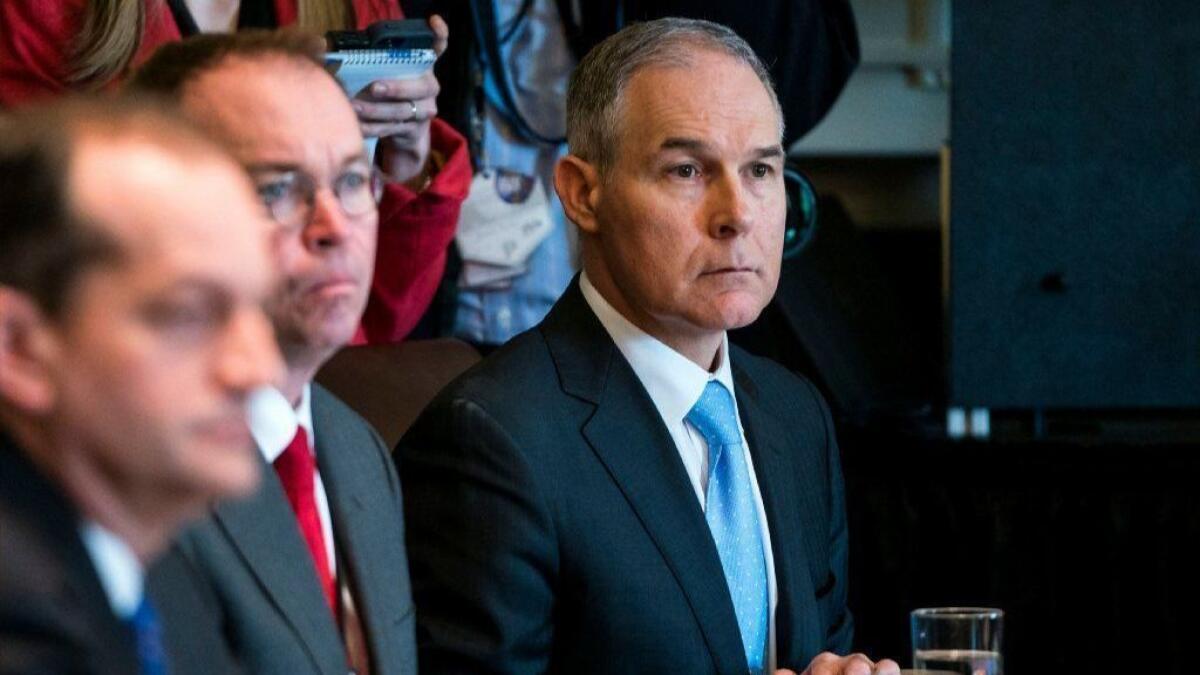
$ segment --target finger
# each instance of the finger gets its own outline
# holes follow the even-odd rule
[[[360,122],[365,123],[413,123],[425,121],[435,116],[437,112],[436,102],[429,100],[406,100],[401,102],[391,103],[374,103],[362,101],[354,101],[353,106]]]
[[[448,44],[449,32],[448,24],[443,19],[440,15],[434,14],[429,18],[429,25],[435,36],[434,45],[434,50],[437,56],[440,56],[445,50]]]
[[[884,659],[879,661],[875,664],[874,675],[900,675],[900,667],[895,661],[888,659]]]
[[[377,123],[367,124],[360,124],[360,130],[364,137],[395,137],[397,141],[406,144],[416,143],[428,130],[428,122],[421,123],[406,123],[384,124]]]
[[[837,669],[840,659],[832,653],[828,652],[824,652],[817,655],[811,662],[802,675],[838,675]]]
[[[860,652],[849,656],[844,659],[843,666],[841,671],[842,675],[872,675],[874,665],[872,661]]]
[[[365,91],[366,96],[360,95],[359,100],[367,99],[379,101],[389,101],[427,99],[435,99],[440,91],[440,85],[433,74],[428,72],[419,77],[404,79],[383,79],[373,82]]]

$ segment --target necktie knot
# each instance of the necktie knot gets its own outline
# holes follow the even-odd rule
[[[308,493],[312,493],[314,481],[315,461],[310,448],[305,428],[298,425],[295,435],[287,447],[272,463],[291,499],[292,492],[297,490]]]
[[[700,397],[689,412],[686,418],[704,437],[709,446],[720,446],[741,445],[741,439],[733,399],[728,389],[716,380],[708,382]]]

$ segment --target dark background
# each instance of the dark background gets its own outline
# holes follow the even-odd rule
[[[831,195],[822,197],[819,227],[810,247],[786,263],[778,301],[737,341],[809,375],[822,387],[839,421],[851,532],[851,607],[856,616],[858,649],[911,664],[907,612],[920,606],[990,605],[1006,610],[1005,664],[1008,675],[1052,673],[1194,673],[1200,609],[1200,496],[1200,3],[1189,0],[1137,3],[1078,0],[1010,0],[1002,3],[962,1],[953,6],[951,216],[947,251],[937,228],[859,228]],[[945,435],[945,413],[949,406],[990,407],[993,430],[986,440],[950,440]]]

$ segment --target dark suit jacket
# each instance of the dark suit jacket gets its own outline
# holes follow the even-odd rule
[[[136,675],[139,669],[133,631],[115,615],[79,534],[79,517],[67,498],[31,464],[11,441],[0,434],[0,674],[59,674]]]
[[[424,672],[583,673],[746,673],[746,664],[732,604],[716,549],[681,459],[647,392],[583,299],[576,280],[540,327],[521,335],[453,383],[429,407],[396,449],[403,479],[421,662]],[[731,360],[739,409],[757,472],[771,534],[779,598],[776,617],[778,664],[800,670],[821,650],[847,651],[853,626],[846,608],[846,532],[839,458],[827,409],[812,385],[774,364],[732,347]]]
[[[214,621],[225,636],[228,650],[247,672],[264,675],[346,674],[347,661],[339,630],[325,600],[289,503],[271,467],[263,463],[263,483],[252,497],[218,505],[209,519],[185,532],[164,562],[173,566],[170,574],[151,580],[151,591],[163,613],[191,615],[193,621]],[[385,675],[416,672],[413,611],[405,552],[400,485],[386,449],[365,421],[320,386],[312,385],[312,412],[318,465],[327,492],[336,540],[339,574],[349,572],[372,659],[372,674]],[[168,622],[167,643],[182,659],[201,664],[211,656],[198,649],[190,635],[171,629],[177,622]]]

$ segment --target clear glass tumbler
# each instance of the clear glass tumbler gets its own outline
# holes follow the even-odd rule
[[[948,607],[918,609],[911,612],[911,628],[914,668],[916,672],[962,675],[1003,675],[1002,646],[1003,610],[991,608]]]

